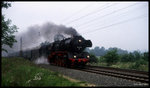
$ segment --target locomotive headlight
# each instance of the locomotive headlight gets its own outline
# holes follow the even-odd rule
[[[76,58],[75,54],[74,57],[75,58]]]
[[[89,54],[87,57],[88,58],[90,58]]]
[[[82,42],[82,40],[79,40],[79,42]]]

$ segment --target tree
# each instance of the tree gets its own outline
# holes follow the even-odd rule
[[[132,59],[129,58],[129,54],[124,54],[119,56],[122,58],[120,58],[121,62],[128,62]]]
[[[18,29],[16,25],[12,25],[11,27],[11,21],[9,18],[6,22],[5,17],[4,15],[1,15],[2,21],[1,23],[2,27],[1,26],[2,30],[2,33],[1,38],[2,46],[4,45],[8,45],[11,49],[12,47],[14,42],[18,42],[15,40],[15,36],[13,34],[18,31],[16,30]],[[5,8],[6,9],[9,7],[11,7],[11,4],[6,2],[2,2],[1,5],[1,9]],[[2,47],[2,52],[3,51],[7,52],[7,50]]]
[[[136,60],[142,59],[141,58],[140,52],[136,51],[133,52],[134,58]]]
[[[109,51],[108,51],[106,55],[104,55],[104,57],[106,61],[108,66],[118,62],[119,58],[119,57],[117,53],[117,49],[113,49]]]
[[[149,61],[149,53],[148,52],[144,52],[143,54],[143,58],[145,61]]]

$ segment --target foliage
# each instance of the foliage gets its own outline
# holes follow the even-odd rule
[[[98,62],[106,62],[106,59],[102,56],[103,57],[99,57]]]
[[[131,69],[143,70],[145,68],[148,64],[148,62],[143,59],[138,59],[140,60],[137,60],[134,64],[129,67]],[[142,68],[143,66],[144,68]]]
[[[89,62],[92,63],[97,63],[98,61],[98,59],[95,55],[91,54],[90,53],[90,57]]]
[[[103,56],[109,51],[115,49],[117,49],[117,54],[127,54],[129,52],[127,50],[123,50],[119,48],[114,47],[114,48],[105,49],[104,47],[99,47],[97,46],[93,49],[91,49],[87,48],[86,51],[90,53],[95,55],[96,56]]]
[[[144,52],[142,53],[139,51],[128,52],[128,51],[117,48],[116,47],[107,49],[103,48],[105,47],[98,48],[100,47],[96,47],[93,49],[87,49],[85,50],[93,55],[96,55],[98,57],[99,55],[98,62],[96,63],[90,63],[91,65],[98,66],[107,66],[126,69],[131,69],[144,71],[148,71],[149,67],[148,69],[149,62],[148,64],[149,60],[149,52]]]
[[[62,77],[61,75],[60,77],[58,72],[53,72],[47,69],[42,68],[34,64],[27,60],[20,58],[2,58],[2,79],[1,83],[3,87],[13,86],[18,87],[16,86],[22,87],[20,86],[25,87],[39,87],[56,86],[80,86],[81,83],[76,82],[72,82],[67,79]]]
[[[113,49],[113,50],[108,51],[106,55],[104,55],[105,61],[107,62],[108,66],[112,64],[117,63],[119,59],[117,52],[117,49]]]
[[[6,2],[2,2],[1,5],[2,8],[6,8],[7,9],[9,7],[11,7],[11,4]]]
[[[115,53],[118,51],[116,51],[117,49],[112,50],[114,49],[111,50],[107,52],[108,53],[103,56],[100,56],[98,60],[98,63],[94,63],[94,65],[92,62],[92,65],[101,66],[108,66],[118,68],[127,69],[131,69],[144,71],[148,71],[149,59],[149,52],[146,52],[142,53],[138,51],[136,51],[128,53],[123,54],[119,54]]]
[[[120,58],[121,62],[129,62],[129,61],[133,62],[133,58],[134,58],[132,54],[133,53],[128,53],[130,54],[126,54],[120,55]]]
[[[142,55],[142,57],[145,61],[149,62],[149,53],[148,52],[144,52]]]
[[[12,25],[11,27],[11,21],[9,18],[6,22],[5,17],[4,15],[1,15],[2,21],[1,19],[1,23],[2,27],[1,26],[2,30],[1,40],[2,42],[2,46],[5,45],[7,45],[12,48],[14,42],[18,42],[15,40],[15,36],[13,34],[18,31],[16,30],[18,29],[16,25]],[[1,5],[2,7],[0,8],[6,8],[6,9],[11,6],[11,4],[6,2],[2,2]],[[7,50],[2,47],[2,51],[8,52],[7,51]]]

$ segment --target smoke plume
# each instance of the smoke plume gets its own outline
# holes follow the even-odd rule
[[[34,47],[38,46],[43,42],[47,41],[51,43],[52,41],[53,43],[55,35],[60,34],[64,36],[65,37],[78,36],[79,34],[75,29],[71,27],[67,27],[63,25],[57,25],[53,23],[49,22],[46,23],[42,24],[44,25],[35,25],[28,27],[28,30],[27,31],[22,33],[18,35],[16,35],[16,40],[19,42],[15,43],[14,44],[14,45],[12,49],[6,46],[4,46],[7,50],[8,48],[8,53],[9,51],[13,52],[21,50],[20,49],[20,38],[22,38],[22,49],[25,50],[30,48],[30,49]]]

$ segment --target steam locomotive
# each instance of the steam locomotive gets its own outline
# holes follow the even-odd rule
[[[49,63],[54,65],[67,67],[82,66],[87,65],[85,64],[89,61],[90,55],[89,57],[89,53],[84,51],[86,47],[90,47],[92,46],[92,42],[90,40],[86,40],[81,36],[75,36],[67,38],[59,39],[59,37],[58,35],[56,39],[55,37],[55,42],[51,43],[44,44],[39,47],[29,50],[22,51],[22,56],[31,60],[34,60],[39,57],[43,56],[47,57]]]
[[[85,40],[83,37],[79,36],[75,36],[72,38],[68,38],[61,41],[57,41],[51,44],[49,47],[50,52],[51,52],[48,57],[48,61],[52,64],[58,65],[61,66],[81,66],[79,65],[83,66],[87,63],[90,57],[88,53],[87,52],[83,52],[86,47],[91,47],[92,45],[91,41],[89,40]]]

